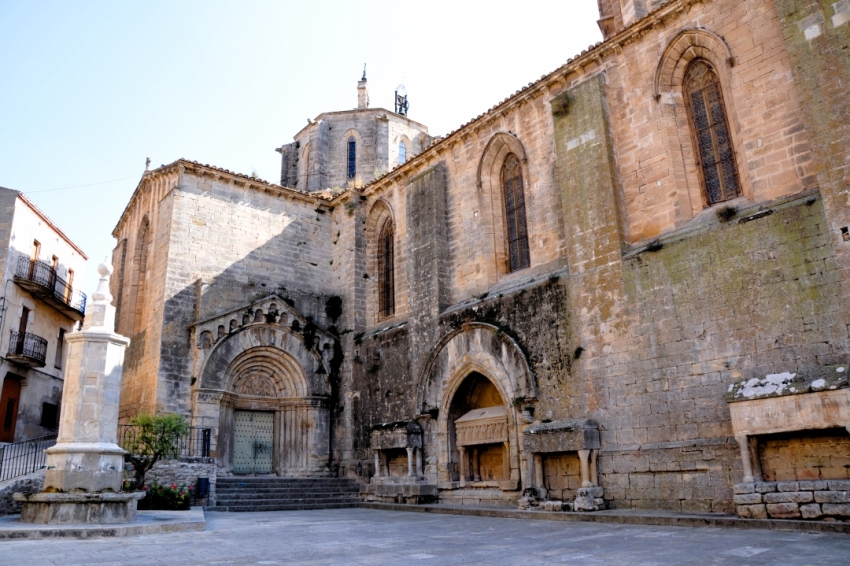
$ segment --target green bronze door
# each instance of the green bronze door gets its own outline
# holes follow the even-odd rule
[[[234,414],[234,429],[235,433],[233,474],[268,474],[272,472],[274,414],[269,412],[245,411],[236,410]]]

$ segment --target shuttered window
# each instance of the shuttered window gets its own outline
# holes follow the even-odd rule
[[[511,272],[520,270],[529,267],[530,262],[522,171],[519,159],[513,154],[509,154],[505,160],[502,170],[502,180],[507,230],[507,240],[509,256],[509,267]]]

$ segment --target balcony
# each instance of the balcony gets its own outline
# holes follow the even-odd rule
[[[47,341],[43,338],[27,332],[11,331],[11,336],[9,350],[7,356],[8,360],[21,365],[25,365],[31,367],[44,367],[46,362]]]
[[[76,291],[63,279],[58,276],[55,270],[45,262],[31,259],[19,256],[14,276],[14,280],[19,286],[28,291],[34,296],[49,304],[73,320],[78,322],[84,318],[86,302],[86,295],[80,291]]]

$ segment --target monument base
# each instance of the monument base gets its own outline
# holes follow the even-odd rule
[[[136,517],[138,500],[144,497],[144,492],[120,493],[84,493],[46,493],[30,494],[18,493],[13,495],[14,499],[22,503],[21,522],[40,524],[116,524],[132,522]]]

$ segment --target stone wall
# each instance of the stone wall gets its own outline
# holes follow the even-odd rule
[[[739,517],[761,519],[767,518],[780,519],[817,519],[850,520],[850,481],[844,480],[822,481],[766,482],[744,483],[734,486],[734,501]]]
[[[217,475],[217,466],[214,458],[182,458],[158,461],[145,477],[145,484],[150,487],[155,482],[161,485],[169,486],[175,483],[178,487],[187,486],[195,486],[198,478],[208,478],[210,482],[210,493],[207,505],[214,505],[215,499]],[[132,480],[134,476],[132,472],[125,472],[125,478]]]
[[[12,497],[13,493],[39,493],[42,489],[44,481],[45,470],[42,469],[25,476],[23,476],[0,483],[0,516],[12,514],[17,514],[21,512],[21,506],[20,502],[14,501]]]
[[[782,482],[798,480],[841,480],[850,479],[850,435],[844,428],[818,431],[804,431],[763,436],[758,438],[758,447],[760,466],[764,480],[769,482],[778,481]]]

